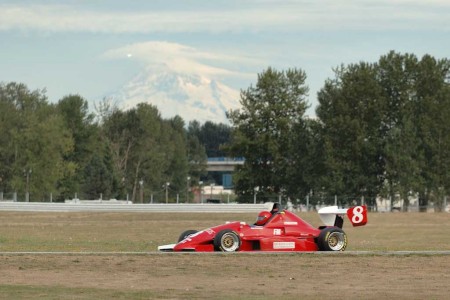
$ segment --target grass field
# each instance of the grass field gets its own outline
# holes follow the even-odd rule
[[[450,250],[450,214],[442,213],[419,214],[413,213],[369,214],[369,222],[365,227],[351,228],[348,221],[344,226],[349,238],[348,250],[379,251],[380,255],[355,255],[350,252],[327,254],[296,253],[292,254],[176,254],[165,253],[111,254],[104,252],[154,252],[158,245],[175,242],[182,231],[189,229],[202,229],[228,221],[235,220],[251,222],[257,217],[253,214],[190,213],[41,213],[0,212],[0,252],[34,252],[34,254],[0,254],[0,298],[5,299],[217,299],[299,299],[380,299],[447,299],[450,285],[450,255],[386,255],[383,251],[415,251]],[[300,216],[314,225],[321,225],[316,213],[301,213]],[[45,251],[60,252],[71,252],[71,254],[38,254]],[[103,254],[86,254],[82,252],[103,252]]]

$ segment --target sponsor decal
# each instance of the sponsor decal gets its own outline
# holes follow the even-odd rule
[[[298,225],[298,222],[294,222],[288,221],[283,223],[285,224],[283,225]]]
[[[300,237],[313,237],[313,235],[309,233],[300,233]]]
[[[197,236],[201,234],[206,231],[206,232],[210,234],[214,234],[215,233],[212,229],[208,229],[206,230],[198,231],[198,232],[191,235],[183,240],[179,242],[181,244],[192,241],[192,238]]]
[[[209,228],[201,231],[199,231],[191,235],[178,243],[182,244],[187,242],[191,242],[193,238],[203,233],[206,233],[210,235],[214,235],[217,233],[212,229]]]
[[[295,247],[295,242],[273,242],[273,249],[294,249]]]
[[[274,229],[273,231],[273,235],[281,235],[282,232],[281,229]]]
[[[249,228],[252,229],[256,229],[261,230],[265,227],[261,226],[253,226]]]

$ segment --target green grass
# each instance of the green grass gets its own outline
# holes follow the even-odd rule
[[[180,233],[187,229],[194,229],[198,230],[233,220],[245,221],[251,224],[254,220],[255,214],[185,213],[54,213],[34,213],[0,212],[0,251],[47,251],[138,252],[155,251],[158,245],[176,242]],[[445,233],[450,231],[450,214],[446,213],[371,213],[369,217],[369,223],[363,227],[351,227],[349,222],[344,223],[344,229],[348,235],[349,243],[347,250],[371,250],[378,251],[401,250],[409,251],[416,250],[450,250],[450,244],[445,237]],[[300,216],[315,226],[322,225],[316,213],[300,213]]]

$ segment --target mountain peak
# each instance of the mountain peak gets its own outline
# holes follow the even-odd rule
[[[239,108],[239,91],[231,88],[215,80],[199,74],[190,74],[175,72],[164,66],[147,67],[147,68],[122,87],[118,92],[113,95],[119,102],[122,109],[129,109],[134,107],[140,103],[149,103],[156,106],[164,118],[171,118],[177,115],[181,116],[186,122],[196,120],[202,123],[209,121],[217,123],[228,123],[226,116],[226,111]]]

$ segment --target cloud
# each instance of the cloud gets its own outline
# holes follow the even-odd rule
[[[126,10],[113,9],[114,5],[108,5],[109,1],[105,1],[105,9],[91,9],[87,6],[67,5],[6,4],[0,5],[0,30],[27,30],[51,32],[68,32],[66,31],[101,33],[145,33],[166,32],[170,33],[191,32],[240,32],[277,31],[326,30],[358,29],[362,30],[399,29],[438,29],[450,30],[448,16],[450,9],[450,2],[443,0],[421,1],[417,0],[363,1],[359,0],[347,1],[326,0],[322,1],[294,1],[255,0],[242,3],[233,1],[226,2],[218,1],[218,5],[197,5],[191,9],[171,8],[178,7],[169,1],[166,7],[162,8],[134,10],[130,8]]]
[[[147,42],[130,44],[120,48],[112,49],[104,53],[102,57],[106,59],[122,59],[126,57],[130,59],[134,59],[143,62],[144,64],[153,68],[161,67],[168,68],[177,72],[189,74],[200,74],[213,77],[222,76],[241,76],[239,77],[253,76],[253,74],[249,74],[233,71],[233,65],[237,66],[241,64],[252,64],[256,63],[253,59],[237,55],[221,54],[202,51],[192,47],[180,44],[163,41],[149,41]],[[221,67],[226,64],[229,68]]]

